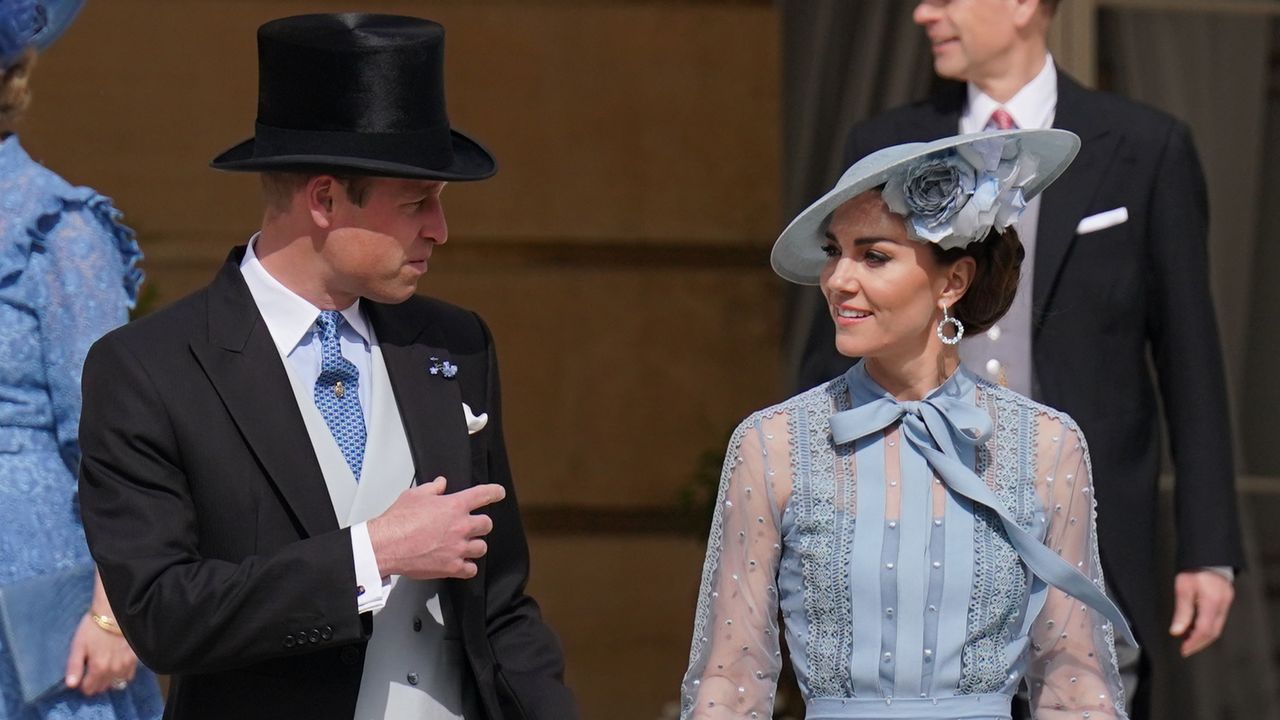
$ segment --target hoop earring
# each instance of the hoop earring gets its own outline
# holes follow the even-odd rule
[[[939,339],[945,344],[951,346],[959,344],[964,335],[965,329],[963,324],[956,318],[949,314],[949,309],[944,305],[944,317],[939,323],[936,328],[936,333]],[[955,333],[953,337],[948,337],[945,333],[945,328],[949,324],[954,327]]]

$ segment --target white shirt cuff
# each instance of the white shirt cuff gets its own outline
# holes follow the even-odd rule
[[[390,582],[384,582],[380,574],[366,523],[362,522],[350,527],[357,588],[356,587],[357,613],[372,612],[376,613],[385,606]]]
[[[1225,578],[1229,582],[1234,583],[1234,569],[1229,566],[1207,566],[1202,569],[1213,572]]]

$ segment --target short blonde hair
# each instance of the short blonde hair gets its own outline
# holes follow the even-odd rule
[[[0,133],[10,133],[14,131],[18,122],[30,104],[31,93],[30,86],[30,77],[36,62],[36,52],[32,49],[28,49],[11,65],[0,73]]]

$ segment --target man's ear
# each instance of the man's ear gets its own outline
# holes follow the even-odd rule
[[[949,307],[955,305],[967,292],[971,285],[976,274],[976,261],[971,256],[964,256],[954,262],[947,268],[945,276],[945,285],[939,301]]]
[[[313,221],[317,227],[328,229],[332,226],[335,203],[337,198],[338,186],[337,180],[333,176],[327,175],[318,175],[310,179],[303,190],[307,207]]]
[[[1041,0],[1013,0],[1013,14],[1012,19],[1016,27],[1021,30],[1027,29],[1034,23],[1043,22],[1041,16],[1042,12],[1046,17],[1050,16],[1049,7]]]

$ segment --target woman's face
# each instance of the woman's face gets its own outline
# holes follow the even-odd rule
[[[942,266],[935,258],[931,247],[908,238],[904,219],[889,210],[876,189],[847,200],[831,216],[823,248],[829,258],[819,281],[835,324],[836,348],[844,356],[908,361],[915,356],[943,351],[934,329],[942,316],[941,305],[952,306],[964,292],[972,272],[972,259]]]

